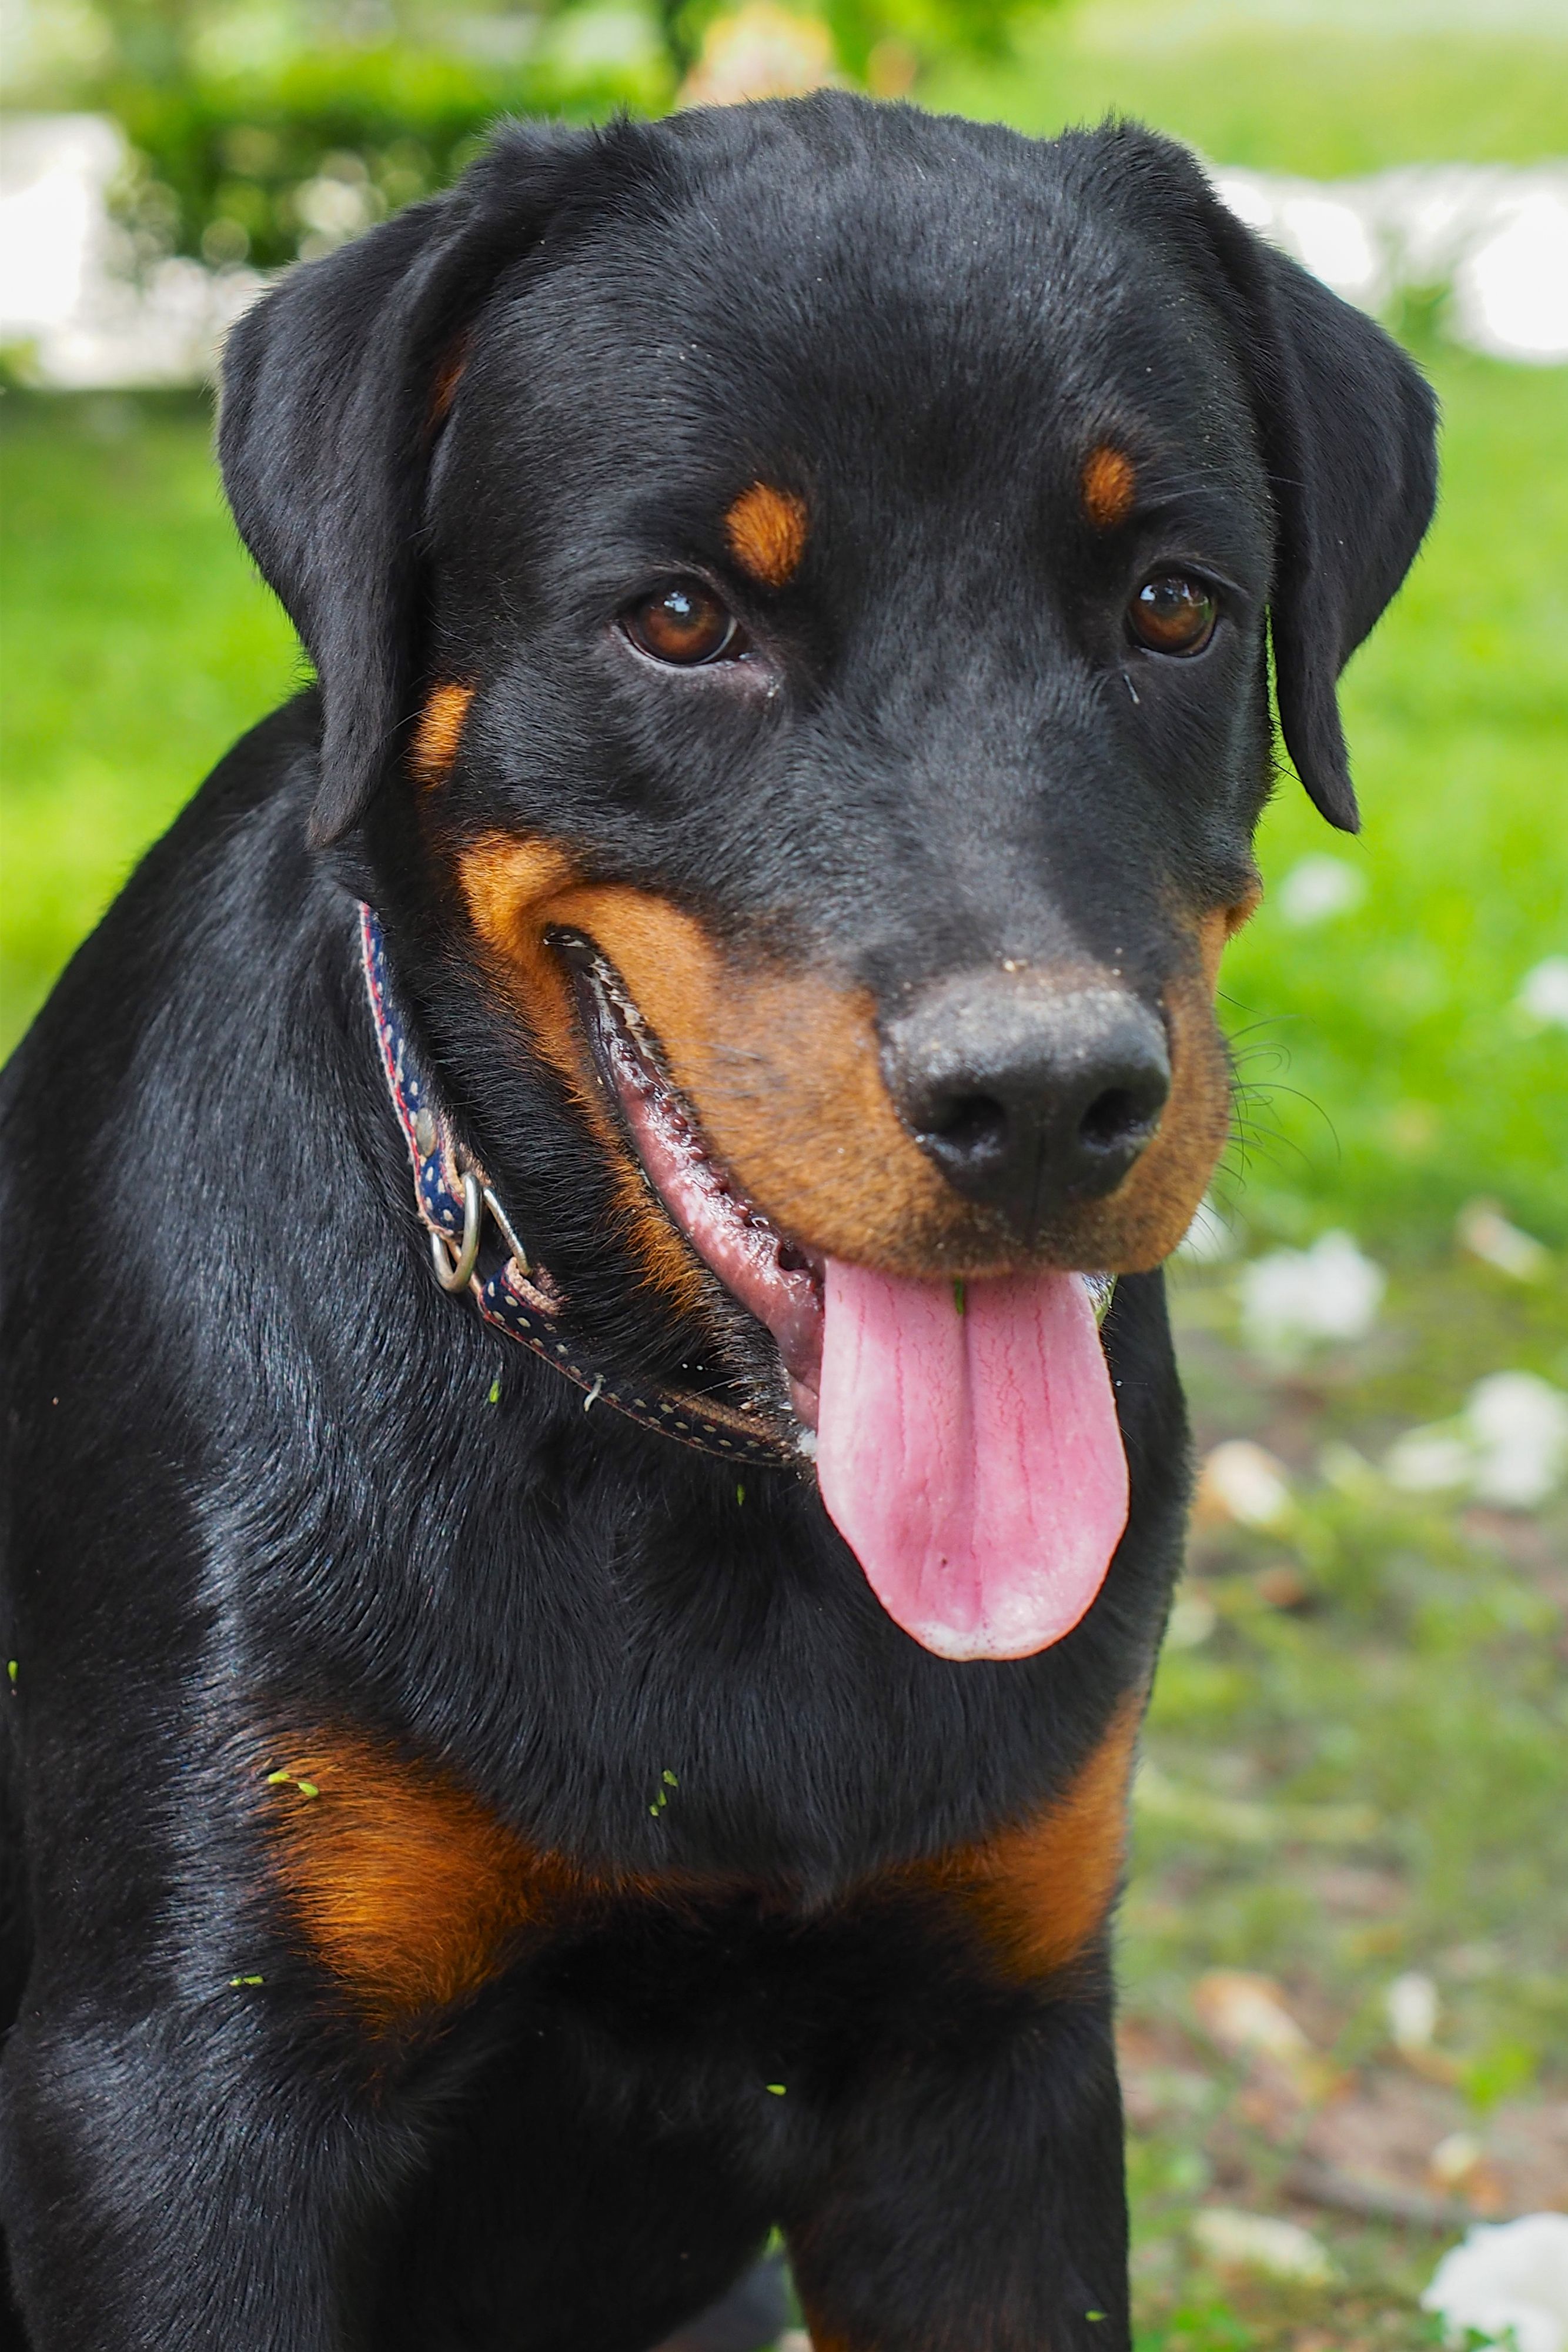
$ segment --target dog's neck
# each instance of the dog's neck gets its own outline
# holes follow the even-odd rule
[[[486,1322],[528,1349],[584,1392],[583,1410],[605,1405],[663,1437],[719,1458],[767,1466],[802,1466],[808,1451],[739,1407],[648,1382],[622,1380],[610,1367],[593,1364],[571,1335],[567,1299],[546,1268],[528,1251],[508,1210],[499,1200],[475,1155],[463,1144],[419,1060],[392,985],[382,929],[370,906],[359,908],[361,957],[371,1016],[392,1104],[410,1155],[417,1213],[429,1238],[434,1277],[454,1297],[467,1292]]]

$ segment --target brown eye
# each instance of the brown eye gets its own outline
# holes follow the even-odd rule
[[[622,625],[629,637],[643,652],[664,663],[685,667],[700,666],[716,659],[737,637],[737,623],[719,601],[695,582],[675,582],[623,614]]]
[[[1212,635],[1218,615],[1215,598],[1204,583],[1189,575],[1171,573],[1158,575],[1145,583],[1134,597],[1128,610],[1129,625],[1134,639],[1149,649],[1168,655],[1191,655],[1202,650]]]

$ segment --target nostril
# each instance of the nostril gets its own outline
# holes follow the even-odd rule
[[[1145,1139],[1159,1108],[1145,1093],[1122,1087],[1104,1089],[1091,1104],[1079,1122],[1079,1137],[1090,1150],[1101,1153],[1124,1150]]]
[[[991,1097],[979,1093],[949,1098],[937,1108],[925,1131],[954,1152],[974,1157],[1000,1148],[1005,1139],[1009,1118],[1004,1105]]]
[[[998,1213],[1025,1243],[1034,1244],[1054,1219],[1116,1191],[1159,1129],[1173,1086],[1167,1036],[1160,1013],[1121,986],[1070,985],[1038,976],[1027,984],[989,972],[955,974],[887,1024],[882,1067],[890,1099],[904,1129],[956,1192]]]

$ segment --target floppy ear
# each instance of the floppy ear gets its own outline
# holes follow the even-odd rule
[[[298,629],[319,674],[325,714],[319,789],[309,824],[314,846],[335,841],[363,814],[397,751],[406,718],[420,614],[420,542],[428,464],[461,337],[501,269],[529,252],[571,194],[592,195],[583,184],[621,179],[637,137],[628,125],[602,134],[519,123],[507,130],[449,194],[415,206],[328,257],[298,268],[235,324],[225,351],[218,446],[225,487],[241,534]]]
[[[1276,698],[1285,742],[1303,783],[1322,814],[1341,829],[1355,832],[1359,817],[1337,703],[1336,678],[1351,655],[1364,639],[1403,581],[1432,517],[1437,486],[1437,401],[1418,369],[1376,323],[1333,293],[1294,262],[1260,245],[1255,253],[1260,299],[1254,298],[1268,359],[1258,373],[1265,453],[1276,505],[1277,536],[1270,614]]]
[[[1436,401],[1419,370],[1383,329],[1251,232],[1221,203],[1187,152],[1132,125],[1097,134],[1124,192],[1138,197],[1142,227],[1174,243],[1224,312],[1249,386],[1275,511],[1275,547],[1270,607],[1276,698],[1284,740],[1309,794],[1330,823],[1352,832],[1360,824],[1337,703],[1336,678],[1400,585],[1430,521],[1436,496]]]

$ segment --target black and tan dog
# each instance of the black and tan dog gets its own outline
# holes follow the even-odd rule
[[[1157,1267],[1187,1224],[1228,1132],[1228,1063],[1210,1007],[1219,950],[1258,895],[1249,837],[1271,782],[1270,673],[1294,765],[1332,822],[1354,824],[1334,680],[1406,572],[1433,499],[1432,404],[1385,336],[1238,226],[1181,152],[1125,127],[1050,142],[833,96],[585,133],[512,128],[455,190],[287,278],[233,336],[220,450],[240,529],[301,630],[320,680],[228,757],[75,960],[5,1081],[8,1548],[2,2195],[16,2303],[36,2352],[639,2352],[724,2295],[780,2227],[821,2352],[1111,2352],[1130,2343],[1108,1951],[1131,1756],[1181,1544],[1186,1440]]]

